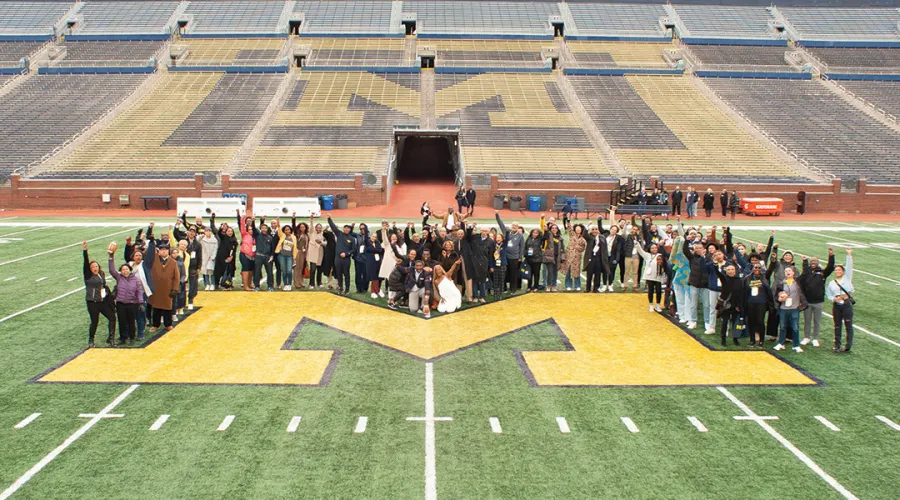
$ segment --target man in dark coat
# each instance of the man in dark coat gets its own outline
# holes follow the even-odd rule
[[[729,206],[729,196],[727,190],[723,189],[720,195],[720,200],[722,215],[724,218],[727,214],[727,210]]]
[[[465,197],[468,204],[468,217],[473,215],[476,198],[476,191],[471,187],[465,192]]]
[[[607,276],[609,272],[609,251],[606,238],[600,234],[599,227],[601,223],[598,219],[598,226],[592,226],[586,238],[586,242],[583,266],[587,274],[587,283],[584,291],[596,293],[605,285]]]
[[[467,298],[471,299],[472,290],[478,290],[480,285],[482,290],[486,283],[488,268],[488,260],[485,240],[492,246],[495,244],[488,238],[488,230],[483,228],[480,235],[474,234],[474,224],[467,227],[464,239],[460,242],[461,254],[463,259],[465,271]]]
[[[672,211],[673,215],[681,215],[681,205],[683,197],[683,193],[680,189],[680,186],[676,186],[675,190],[673,191],[671,195]]]

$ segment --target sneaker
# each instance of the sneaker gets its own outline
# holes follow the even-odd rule
[[[430,312],[424,315],[425,320],[426,319],[430,319],[431,318],[431,314]]]
[[[397,306],[393,303],[388,303],[388,307],[393,310],[396,310],[397,308]]]
[[[717,332],[713,329],[711,329],[707,328],[704,332],[704,334],[709,335],[714,334]]]
[[[687,328],[692,330],[696,328],[696,323],[694,322],[688,321],[686,325]]]
[[[576,287],[576,291],[580,291],[582,290],[581,287]]]
[[[733,342],[733,343],[735,346],[739,346],[740,344],[737,338],[732,338]]]
[[[684,324],[688,323],[688,319],[686,318],[681,318],[679,321],[680,324]]]
[[[172,319],[173,323],[178,321],[178,316],[173,314]]]
[[[779,343],[780,344],[776,344],[773,348],[773,350],[780,351],[785,349],[785,347],[783,344]]]
[[[93,348],[95,347],[95,343],[93,342],[89,342],[88,347],[89,348]]]
[[[188,306],[188,310],[192,311],[193,309],[194,311],[194,307],[193,304],[189,304]]]
[[[571,291],[573,290],[569,287],[566,287],[565,290],[567,291]]]
[[[385,295],[383,291],[379,291],[378,296],[380,298],[385,298]]]
[[[800,343],[801,346],[804,346],[810,343],[810,339],[808,338],[803,338]]]
[[[797,346],[792,349],[796,352],[799,353],[803,352],[803,351],[802,347],[798,346]]]
[[[288,291],[292,291],[292,285],[288,285],[286,286],[287,290]]]
[[[654,312],[655,310],[654,306],[652,305],[654,304],[650,304],[649,307],[649,312]]]
[[[662,312],[662,309],[660,305],[659,304],[655,304],[657,305],[654,305],[654,310],[657,312]]]
[[[372,299],[376,299],[378,298],[378,294],[374,293],[371,293],[370,296]]]
[[[817,339],[813,339],[811,342],[812,346],[816,347],[820,347],[820,344],[818,340]]]
[[[137,341],[140,342],[142,342],[144,340],[144,336],[142,335],[138,335],[137,337]]]

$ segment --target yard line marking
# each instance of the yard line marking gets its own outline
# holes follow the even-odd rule
[[[0,500],[6,500],[22,487],[26,483],[72,444],[106,416],[136,389],[140,386],[134,383],[117,397],[108,405],[77,430],[56,448],[49,453],[5,490],[0,495]]]
[[[41,277],[34,281],[36,282],[40,282],[45,280],[49,278],[46,277]]]
[[[862,331],[867,334],[883,341],[891,344],[897,347],[900,347],[900,342],[895,341],[886,337],[882,336],[871,331],[854,323],[854,329]],[[831,314],[823,312],[823,315],[833,319],[833,317]]]
[[[750,417],[770,435],[827,483],[830,486],[847,499],[858,500],[856,496],[837,481],[814,462],[805,454],[773,428],[765,419],[760,418],[745,404],[735,397],[732,393],[722,386],[718,386],[717,389],[742,411],[749,417]]]
[[[2,266],[26,260],[35,257],[47,254],[81,245],[81,242],[77,242],[72,244],[57,248],[33,254],[29,256],[23,257],[0,263],[0,266]],[[98,237],[91,239],[85,241],[89,242],[96,241],[136,230],[138,228],[132,228]]]
[[[708,430],[704,425],[698,418],[693,416],[689,416],[688,419],[699,432],[708,432]]]
[[[900,250],[885,247],[881,246],[876,246],[871,244],[859,242],[840,237],[835,236],[831,236],[825,235],[811,231],[805,231],[806,233],[823,238],[832,239],[849,243],[860,245],[864,245],[868,248],[879,249],[885,250],[897,253],[900,253]]]
[[[299,416],[293,416],[287,428],[287,433],[292,433],[296,432],[298,428],[301,421],[301,417]]]
[[[228,415],[223,419],[222,423],[218,426],[217,431],[223,431],[227,430],[233,421],[234,421],[235,417],[234,415]]]
[[[425,364],[425,417],[408,417],[407,421],[420,421],[425,422],[425,500],[436,500],[437,494],[435,421],[452,421],[452,417],[435,417],[434,400],[434,384],[433,363],[429,362]],[[355,432],[364,432],[368,417],[361,417]]]
[[[863,274],[875,277],[880,279],[898,284],[900,284],[900,280],[896,280],[891,278],[889,278],[868,272],[857,269],[854,269],[854,272]]]
[[[23,310],[12,314],[2,318],[0,318],[0,324],[8,320],[36,309],[53,302],[61,299],[85,289],[85,287],[83,286],[79,288],[71,291],[59,296]]]
[[[855,227],[858,225],[844,222],[836,221],[829,221],[830,223],[835,224],[839,224],[848,226]]]
[[[15,429],[21,429],[25,427],[38,418],[42,414],[38,412],[39,413],[34,413],[30,415],[24,419],[14,426]]]
[[[76,280],[78,279],[77,275],[76,277],[73,277],[67,280],[67,282],[71,282]]]
[[[875,415],[877,419],[883,422],[893,429],[893,430],[900,431],[900,425],[899,425],[888,418],[884,416],[879,415]]]
[[[502,433],[502,428],[500,424],[499,419],[496,417],[490,417],[489,420],[492,432],[498,434]]]
[[[841,429],[821,415],[813,417],[829,429],[833,431],[837,432],[841,431],[839,430]]]
[[[636,425],[629,417],[621,417],[621,420],[628,430],[632,433],[638,433],[639,431],[638,427]]]
[[[878,226],[883,227],[895,228],[897,226],[890,225],[888,224],[871,222],[870,224]]]
[[[555,418],[561,433],[570,433],[570,429],[568,424],[565,418],[560,416],[559,416]]]
[[[864,283],[874,286],[881,286],[877,283],[875,283],[871,281],[867,281]]]
[[[734,416],[733,418],[736,420],[750,420],[754,421],[761,420],[779,420],[779,417],[775,416],[761,416],[755,415],[749,416],[745,415],[743,416]]]
[[[368,420],[368,417],[364,416],[360,416],[354,430],[354,433],[364,433],[366,429]]]
[[[18,235],[36,231],[47,229],[47,227],[37,227],[39,228],[34,228],[26,230],[0,235],[0,238],[3,238]]]
[[[166,422],[171,415],[165,414],[159,416],[157,420],[153,423],[149,429],[151,431],[158,431]]]
[[[9,277],[4,280],[5,281],[11,281],[16,279],[16,277],[12,276],[14,277]]]

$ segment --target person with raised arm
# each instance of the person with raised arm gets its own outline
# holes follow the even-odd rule
[[[281,227],[280,221],[276,221],[275,226],[277,230],[278,242],[275,249],[275,256],[281,270],[281,281],[283,284],[283,290],[288,291],[292,290],[292,283],[294,283],[294,274],[295,270],[294,263],[299,251],[297,238],[293,231],[296,226],[296,221],[294,216],[291,225],[285,225]]]
[[[312,228],[310,232],[307,254],[307,260],[309,267],[309,274],[308,289],[312,290],[322,285],[322,276],[321,267],[323,263],[324,252],[326,243],[322,225],[314,223],[314,216],[310,214],[309,224],[309,228]]]
[[[853,307],[856,301],[852,296],[854,289],[852,282],[853,266],[851,248],[846,248],[847,257],[844,265],[835,265],[834,270],[835,278],[828,282],[826,289],[826,297],[833,303],[832,312],[834,323],[834,353],[851,353],[854,333],[853,318]],[[842,326],[846,332],[846,342],[842,345]]]
[[[340,229],[333,221],[330,214],[326,214],[328,224],[335,236],[335,251],[334,268],[338,283],[338,293],[342,295],[350,294],[350,264],[352,259],[356,252],[355,238],[351,235],[352,225],[346,224]]]
[[[253,291],[252,285],[254,272],[256,247],[255,240],[251,233],[249,228],[253,221],[252,215],[249,211],[242,217],[239,210],[237,210],[237,221],[241,236],[240,241],[240,255],[242,286],[243,291]]]
[[[88,347],[95,347],[95,336],[99,323],[99,316],[103,315],[108,323],[108,332],[107,345],[112,347],[115,339],[116,319],[112,298],[106,284],[106,277],[98,262],[89,260],[87,241],[83,241],[82,245],[83,255],[83,274],[85,289],[85,297],[90,319]]]
[[[132,268],[124,262],[117,272],[114,260],[114,256],[118,245],[113,241],[108,248],[108,266],[111,276],[116,280],[115,300],[119,331],[119,345],[129,344],[133,346],[136,335],[136,320],[139,307],[143,305],[144,299],[143,285],[139,277],[132,273]]]
[[[817,257],[808,258],[801,254],[802,271],[798,279],[809,306],[803,311],[804,323],[804,334],[800,345],[806,345],[812,343],[813,347],[819,347],[820,324],[825,300],[825,291],[828,277],[834,272],[835,264],[834,249],[828,248],[828,263],[823,270],[819,265],[819,261]]]

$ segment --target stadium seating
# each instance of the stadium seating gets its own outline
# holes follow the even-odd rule
[[[827,71],[835,71],[839,72],[843,69],[850,69],[854,72],[878,72],[885,73],[890,72],[900,74],[900,49],[878,48],[808,48],[807,50],[820,61],[827,65]]]
[[[435,108],[438,119],[457,121],[460,125],[460,138],[466,173],[498,173],[502,176],[518,178],[538,177],[559,178],[568,176],[613,177],[561,96],[554,75],[535,73],[486,73],[475,75],[435,74]]]
[[[782,69],[791,69],[785,59],[785,52],[790,49],[786,47],[772,46],[740,46],[718,45],[690,45],[689,49],[697,58],[699,63],[704,66],[765,66],[782,67]],[[773,71],[779,68],[768,68]]]
[[[745,178],[790,178],[798,176],[728,117],[724,115],[689,82],[687,77],[663,75],[633,75],[629,76],[568,76],[578,97],[627,170],[638,175],[660,175],[665,179],[714,179],[723,176],[739,176]]]
[[[900,20],[900,10],[885,8],[778,8],[802,39],[851,40],[900,40],[897,24]]]
[[[387,164],[389,147],[393,138],[392,124],[418,123],[421,99],[418,90],[419,73],[378,74],[359,71],[310,71],[299,74],[288,96],[287,101],[275,118],[262,142],[240,175],[246,177],[292,177],[334,175],[345,176],[357,173],[382,173]]]
[[[0,65],[7,66],[11,65],[6,63],[18,63],[24,56],[29,56],[43,46],[43,42],[16,42],[9,41],[5,42],[0,42]]]
[[[576,61],[566,61],[566,67],[589,68],[622,67],[635,68],[651,68],[662,69],[669,68],[663,57],[664,50],[676,48],[673,44],[655,43],[596,42],[590,41],[571,41],[566,44]]]
[[[376,38],[372,39],[360,38],[306,38],[298,40],[297,45],[311,45],[313,51],[305,64],[309,66],[409,66],[413,65],[413,59],[405,60],[404,47],[404,40],[393,38]]]
[[[87,176],[164,178],[191,175],[196,172],[218,172],[225,168],[258,120],[274,94],[284,74],[228,74],[209,72],[197,73],[172,73],[162,76],[162,80],[147,94],[65,159],[51,172],[44,173],[41,177],[72,177]]]
[[[188,33],[278,33],[279,22],[284,5],[284,1],[272,0],[219,0],[217,1],[194,1],[189,3],[185,13],[194,17],[188,26]]]
[[[166,32],[167,24],[170,18],[178,6],[178,2],[172,1],[158,1],[152,0],[138,2],[114,1],[86,2],[79,13],[83,20],[76,25],[74,33],[79,35],[89,34],[157,34]]]
[[[25,2],[11,1],[2,3],[0,10],[0,35],[22,35],[51,34],[53,26],[72,6],[72,2],[57,2],[35,1]]]
[[[286,38],[249,38],[217,39],[187,39],[179,41],[179,45],[187,45],[189,50],[187,57],[177,64],[181,66],[265,65],[271,65],[277,63],[285,54],[284,49],[286,42]]]
[[[380,2],[349,0],[338,2],[306,1],[296,1],[293,11],[294,14],[305,14],[301,33],[322,34],[357,33],[390,33],[400,29],[399,25],[393,29],[391,25],[391,14],[392,6],[391,2]]]
[[[124,99],[145,79],[147,75],[36,75],[29,78],[9,93],[0,98],[0,171],[9,172],[37,161],[74,136]]]
[[[663,36],[663,31],[659,24],[659,19],[667,16],[663,5],[612,4],[568,3],[568,7],[574,19],[578,35],[590,35],[597,36],[604,35],[627,36]]]
[[[165,43],[161,41],[150,42],[132,41],[118,41],[114,42],[104,41],[92,41],[86,42],[76,41],[64,42],[66,48],[65,63],[69,65],[80,63],[101,64],[105,61],[113,63],[124,63],[128,62],[139,63],[144,63],[156,55]]]
[[[416,1],[403,1],[403,9],[404,13],[415,13],[417,17],[417,30],[420,35],[437,34],[506,34],[529,35],[552,35],[552,28],[549,22],[550,16],[560,15],[556,3],[538,2],[454,1],[450,2]]]
[[[674,8],[687,31],[681,35],[685,37],[728,38],[757,38],[761,39],[770,38],[774,36],[769,30],[769,21],[774,20],[770,13],[763,7],[722,6],[708,5],[675,5]]]
[[[844,88],[878,108],[883,110],[900,120],[900,82],[894,81],[840,81],[839,84]]]
[[[820,82],[805,80],[757,80],[708,78],[704,80],[721,98],[745,114],[789,149],[819,168],[846,180],[864,176],[871,183],[900,183],[900,135],[874,120],[846,102]]]
[[[427,42],[429,46],[435,46],[437,50],[436,66],[440,67],[531,68],[539,68],[544,67],[545,63],[541,56],[541,49],[548,42],[532,41],[494,40],[465,40],[440,39]]]

